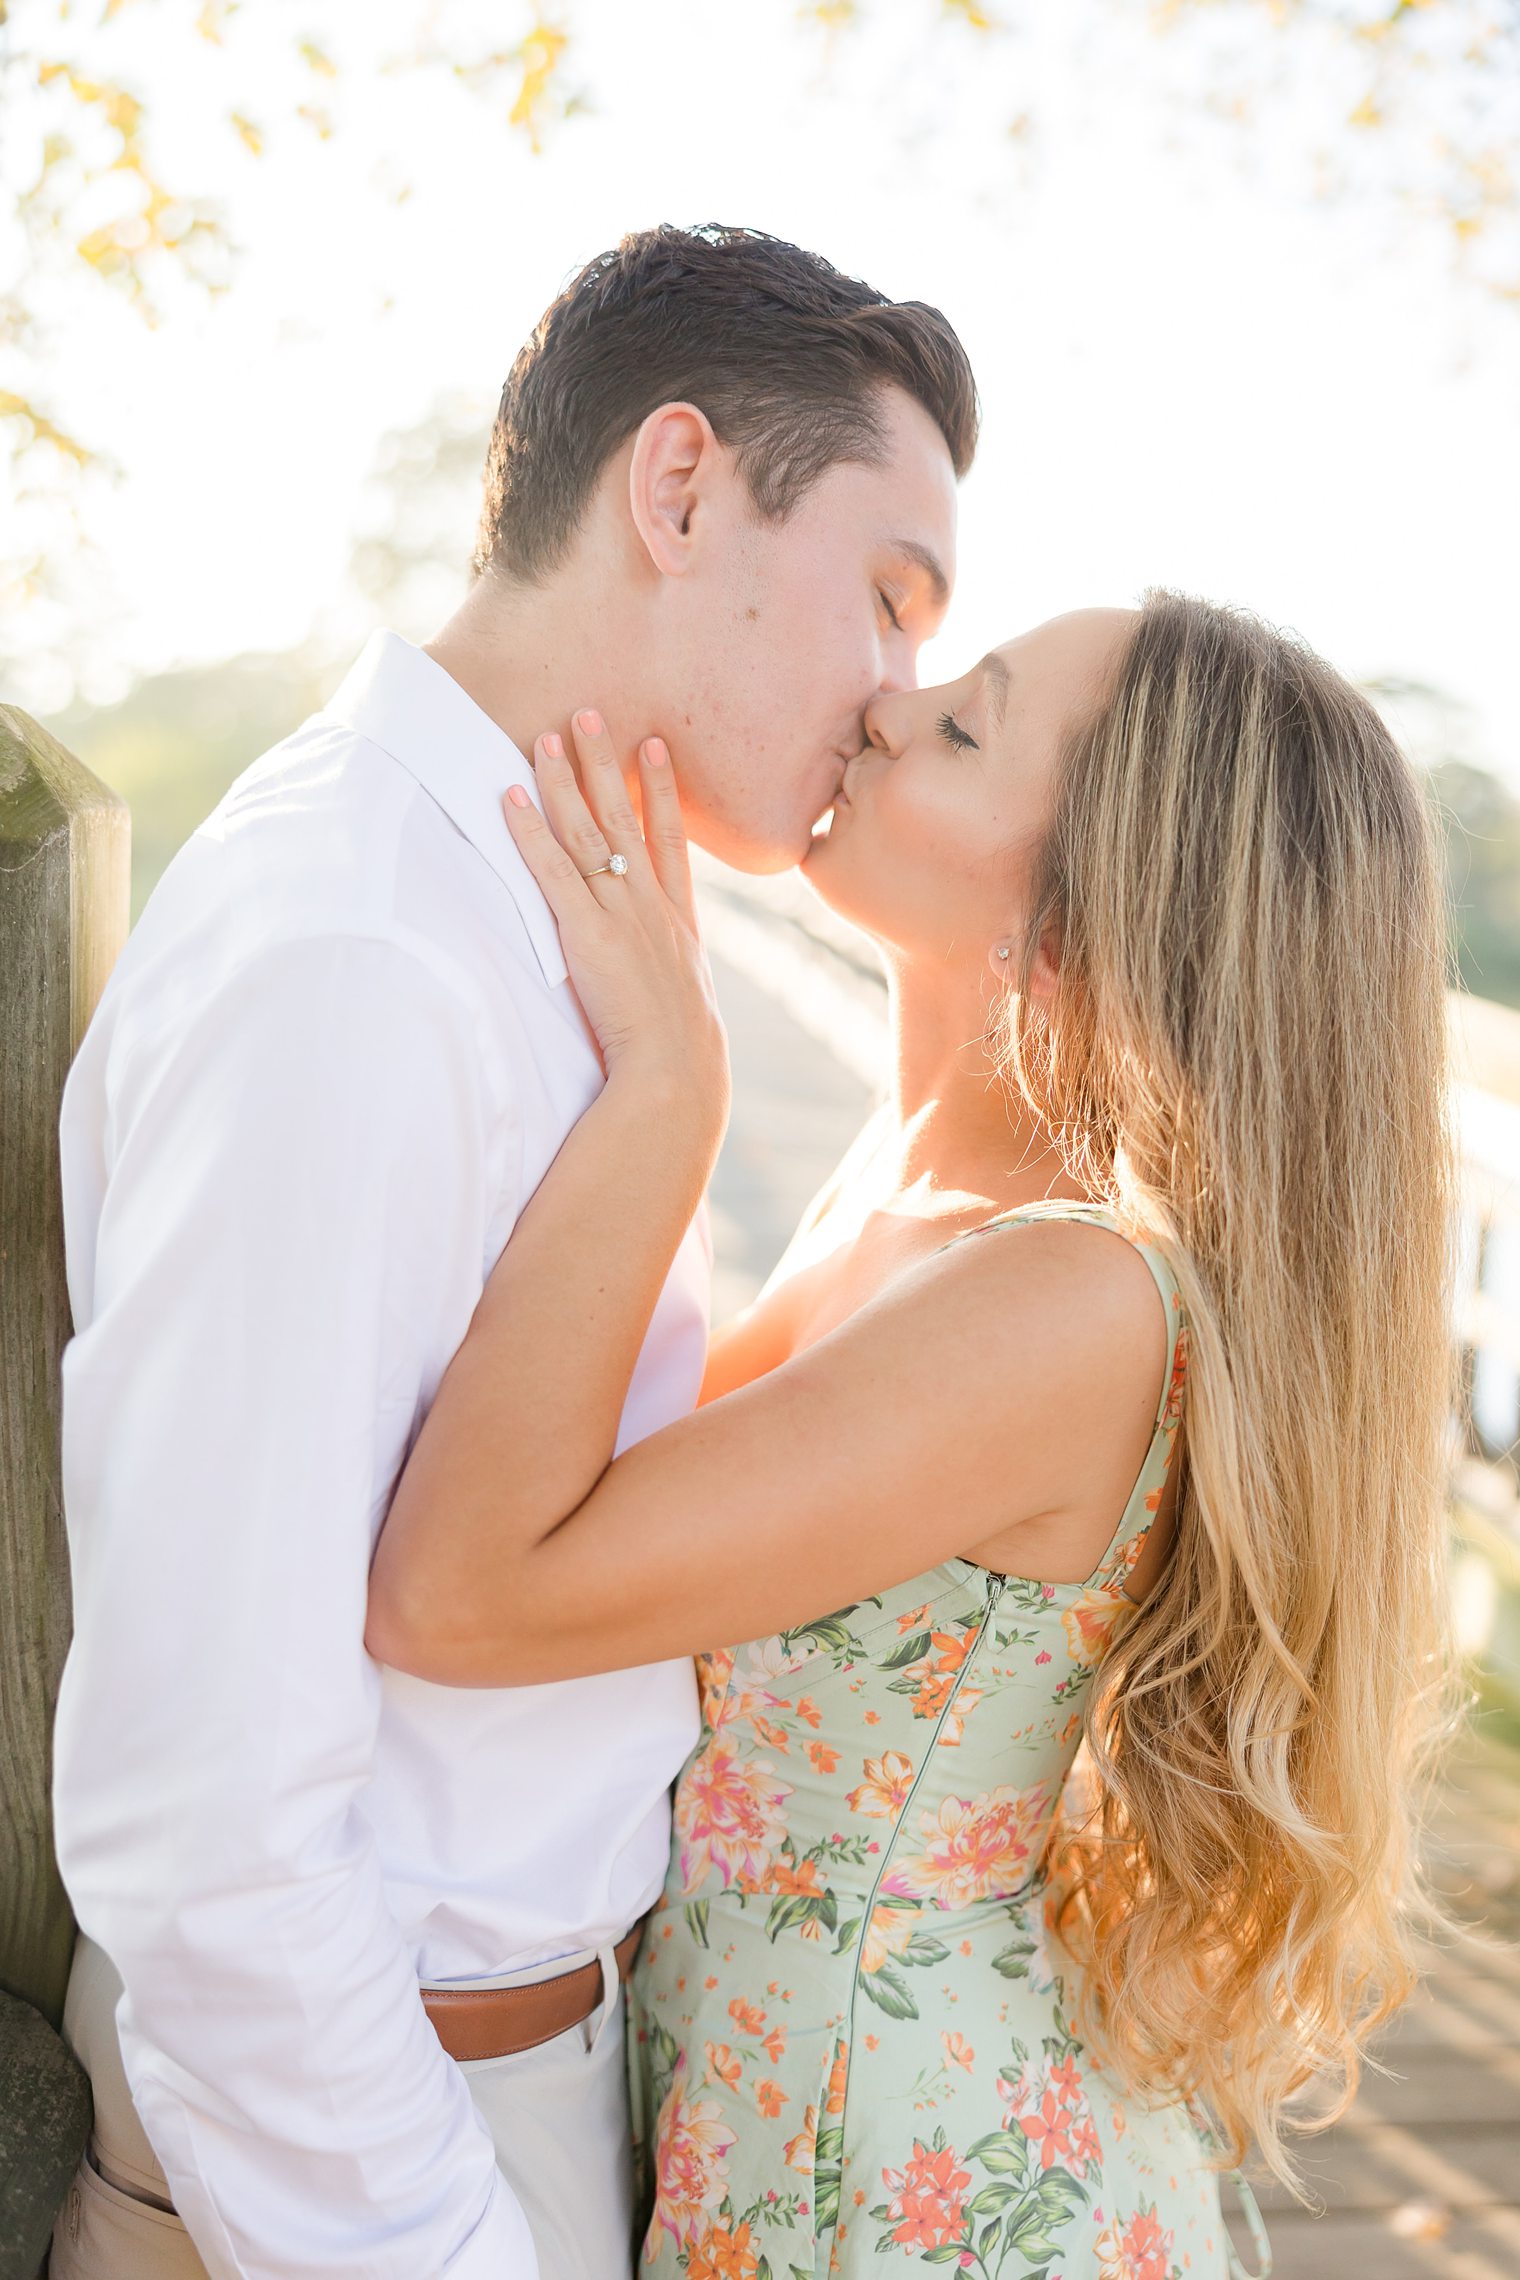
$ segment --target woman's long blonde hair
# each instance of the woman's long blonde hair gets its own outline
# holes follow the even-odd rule
[[[1450,1388],[1447,1268],[1452,1177],[1445,1073],[1445,926],[1431,823],[1417,780],[1370,704],[1307,648],[1245,614],[1169,593],[1149,594],[1104,704],[1065,753],[1053,825],[1039,858],[1023,978],[1042,939],[1059,945],[1056,996],[1009,995],[1007,1065],[1027,1101],[1062,1137],[1072,1170],[1173,1261],[1186,1307],[1187,1349],[1177,1531],[1167,1571],[1102,1663],[1088,1708],[1089,1806],[1068,1805],[1052,1856],[1058,1932],[1086,1966],[1085,2026],[1136,2084],[1201,2098],[1234,2161],[1249,2143],[1293,2186],[1284,2101],[1311,2078],[1354,2092],[1367,2032],[1408,1993],[1419,1886],[1414,1854],[1417,1794],[1452,1701],[1444,1621],[1443,1443]]]

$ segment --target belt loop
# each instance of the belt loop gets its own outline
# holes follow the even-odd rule
[[[607,1942],[597,1951],[602,1977],[601,2013],[588,2044],[588,2052],[595,2052],[615,2005],[621,2000],[619,1968],[614,1946]]]

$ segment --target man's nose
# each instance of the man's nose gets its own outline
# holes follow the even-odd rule
[[[885,695],[913,691],[918,687],[917,661],[919,645],[902,633],[883,648],[879,693]]]

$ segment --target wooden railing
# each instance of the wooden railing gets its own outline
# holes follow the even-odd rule
[[[40,2265],[53,2219],[83,2149],[90,2114],[89,2086],[58,2035],[74,1931],[54,1860],[50,1809],[51,1721],[71,1617],[59,1469],[59,1363],[70,1329],[64,1262],[57,1125],[65,1076],[127,931],[129,824],[126,806],[27,716],[0,706],[0,2208],[0,2276],[22,2280]]]

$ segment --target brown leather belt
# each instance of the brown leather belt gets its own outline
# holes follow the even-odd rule
[[[445,2052],[458,2062],[510,2056],[535,2048],[589,2019],[603,1998],[603,1975],[599,1960],[543,1981],[512,1987],[485,1989],[421,1989],[423,2004]],[[613,1950],[620,1982],[627,1978],[637,1954],[644,1927],[641,1920]]]

